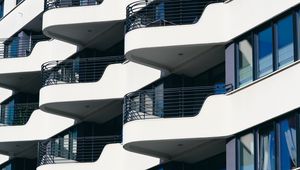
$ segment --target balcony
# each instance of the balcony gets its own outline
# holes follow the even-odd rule
[[[124,28],[123,23],[126,17],[125,6],[122,0],[65,0],[61,1],[55,0],[46,0],[46,11],[43,16],[43,31],[47,36],[64,41],[75,44],[79,46],[92,48],[104,51],[115,44],[119,42],[123,39]]]
[[[124,119],[124,123],[136,120],[152,119],[165,118],[171,118],[192,117],[197,115],[207,97],[218,94],[223,94],[228,92],[232,90],[232,85],[217,85],[215,86],[205,86],[193,87],[171,88],[165,89],[158,91],[153,89],[149,90],[141,90],[127,94],[124,98]]]
[[[125,54],[127,59],[134,62],[143,64],[151,67],[165,69],[173,73],[189,75],[194,69],[200,65],[210,65],[213,63],[219,63],[224,60],[224,46],[233,39],[259,25],[291,8],[299,4],[299,0],[292,0],[288,2],[277,2],[275,3],[271,0],[262,1],[258,0],[251,1],[239,0],[228,1],[214,0],[201,1],[187,0],[172,1],[162,0],[155,1],[138,1],[127,5],[127,12],[125,42]],[[193,3],[199,8],[193,9]],[[264,9],[272,4],[268,11]],[[246,21],[245,18],[251,18]]]
[[[23,104],[5,105],[1,105],[0,126],[8,126],[25,125],[29,119],[34,110],[38,109],[38,103],[21,103]]]
[[[1,114],[1,122],[0,131],[1,135],[0,140],[0,153],[2,154],[9,155],[13,152],[15,157],[28,157],[32,158],[36,157],[35,153],[36,149],[37,141],[47,139],[52,136],[71,126],[75,123],[73,119],[62,117],[41,111],[42,110],[37,109],[31,112],[31,114],[29,110],[34,110],[28,105],[27,107],[23,106],[14,107],[14,110],[17,111],[24,110],[20,116],[21,112],[16,112],[15,116],[7,116],[12,110],[5,110],[7,114]],[[15,108],[19,108],[18,110]],[[32,114],[29,116],[27,115]],[[3,111],[0,112],[3,113]]]
[[[116,143],[121,143],[121,136],[92,136],[90,137],[85,137],[63,138],[57,138],[39,142],[38,149],[39,147],[38,156],[38,166],[49,164],[77,163],[94,162],[98,160],[102,151],[106,145]]]
[[[209,4],[214,3],[224,2],[224,0],[210,0],[198,1],[188,0],[190,1],[182,0],[177,1],[167,0],[161,0],[147,1],[142,0],[131,3],[127,6],[126,11],[127,15],[126,24],[126,31],[128,32],[135,29],[150,27],[172,26],[193,24],[197,23],[205,9]]]
[[[100,80],[107,66],[111,64],[121,63],[125,61],[124,56],[112,56],[108,57],[85,58],[81,59],[74,59],[58,61],[52,61],[42,64],[42,82],[43,86],[53,85],[58,84],[85,83],[92,82],[96,82]]]
[[[0,78],[1,86],[12,90],[33,93],[37,93],[41,87],[41,81],[40,83],[41,76],[40,72],[41,68],[41,65],[47,61],[55,59],[61,60],[65,59],[69,57],[77,51],[77,46],[72,45],[67,43],[56,40],[49,40],[43,36],[32,36],[27,39],[23,38],[15,38],[9,39],[4,42],[0,45],[0,69]]]
[[[112,57],[96,58],[73,60],[67,60],[63,62],[52,62],[44,64],[42,72],[44,86],[40,91],[40,108],[45,111],[77,119],[104,122],[118,115],[122,112],[122,100],[125,94],[139,89],[154,81],[160,77],[160,71],[141,65],[129,62],[123,62],[125,58],[117,56],[118,57]]]
[[[194,117],[174,118],[145,119],[137,118],[140,120],[128,121],[123,126],[123,138],[124,148],[131,151],[159,157],[169,159],[180,161],[187,161],[196,158],[192,155],[197,155],[197,158],[202,159],[218,154],[216,151],[225,151],[225,146],[226,140],[235,134],[299,108],[300,103],[297,99],[300,94],[300,90],[297,88],[300,83],[299,79],[290,77],[297,77],[300,72],[300,61],[287,66],[284,69],[276,71],[261,79],[255,81],[248,85],[223,95],[212,95],[206,98],[198,114]]]
[[[67,170],[71,169],[78,170],[82,169],[89,170],[106,169],[123,170],[129,169],[132,170],[136,170],[147,169],[158,164],[159,163],[159,159],[137,154],[131,153],[124,150],[119,142],[121,141],[121,136],[92,136],[90,137],[59,138],[46,140],[46,141],[39,142],[38,159],[38,170]],[[110,160],[114,160],[113,162]]]

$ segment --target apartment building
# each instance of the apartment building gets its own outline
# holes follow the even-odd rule
[[[300,102],[298,98],[300,81],[296,78],[300,71],[299,65],[300,45],[300,0],[125,0],[0,0],[0,87],[8,89],[11,93],[2,96],[0,106],[0,153],[10,158],[0,165],[1,170],[145,170],[290,170],[300,168]]]

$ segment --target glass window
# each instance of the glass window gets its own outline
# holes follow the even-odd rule
[[[293,20],[292,16],[289,16],[281,20],[277,23],[278,45],[277,47],[278,51],[278,68],[281,68],[286,65],[294,61],[294,53],[293,28]]]
[[[280,145],[280,156],[279,154],[280,160],[280,165],[282,170],[287,169],[292,169],[296,167],[296,118],[297,117],[293,116],[289,118],[281,121],[282,122],[279,122],[280,131],[279,129],[280,135],[279,133]]]
[[[253,53],[252,40],[251,36],[250,36],[245,39],[239,42],[238,45],[238,76],[238,86],[242,86],[247,84],[253,80],[253,76],[252,72],[253,66]]]
[[[240,160],[239,164],[240,170],[254,170],[254,135],[251,133],[241,137],[240,140],[240,145],[239,152],[240,157],[239,160]]]
[[[261,131],[260,130],[259,141],[259,169],[262,170],[274,170],[275,168],[275,133],[274,129],[270,128],[268,128]]]
[[[272,72],[273,70],[273,52],[272,28],[270,27],[258,33],[258,77],[262,77]]]

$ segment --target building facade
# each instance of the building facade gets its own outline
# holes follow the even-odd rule
[[[0,106],[0,154],[10,157],[0,165],[1,170],[152,170],[296,170],[300,165],[300,102],[298,98],[300,82],[297,77],[300,73],[300,0],[131,0],[0,0],[0,86],[10,91],[9,95],[2,95]]]

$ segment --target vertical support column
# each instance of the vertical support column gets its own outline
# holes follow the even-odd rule
[[[226,147],[226,169],[229,170],[235,170],[237,169],[236,164],[237,166],[236,160],[237,162],[236,151],[236,139],[235,138],[231,139],[231,140],[227,142]]]
[[[235,89],[236,82],[235,71],[235,52],[234,43],[233,43],[226,47],[225,52],[225,80],[226,84],[231,84],[233,85],[233,89]]]

